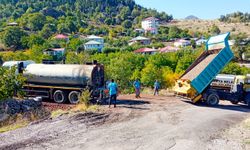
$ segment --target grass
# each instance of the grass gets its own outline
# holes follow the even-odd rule
[[[6,132],[14,130],[25,127],[26,126],[29,124],[27,121],[22,121],[24,122],[21,122],[10,125],[5,126],[0,128],[0,133]]]
[[[62,115],[67,114],[71,111],[67,111],[59,109],[58,110],[52,111],[51,114],[51,118],[56,118]]]
[[[99,106],[97,105],[93,105],[87,106],[84,104],[77,104],[75,107],[69,110],[63,110],[59,109],[51,112],[51,118],[56,118],[62,115],[68,114],[72,114],[78,112],[85,112],[90,111],[94,112],[99,110]]]
[[[214,24],[218,26],[222,32],[223,33],[228,32],[232,32],[232,34],[237,34],[241,32],[245,32],[248,35],[250,35],[250,33],[249,26],[248,26],[244,23],[224,23],[217,20],[199,20],[195,21],[191,20],[180,20],[176,23],[170,25],[181,27],[180,28],[186,29],[184,28],[191,29],[193,31],[199,31],[201,32],[208,31],[209,27],[210,29],[213,24]],[[235,30],[232,29],[235,28]]]
[[[77,106],[75,107],[70,111],[77,112],[81,112],[92,111],[96,111],[100,108],[99,107],[98,105],[93,105],[87,106],[84,104],[77,104],[79,105],[75,105]]]

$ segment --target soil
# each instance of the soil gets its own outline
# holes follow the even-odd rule
[[[0,134],[0,149],[8,150],[9,149],[61,149],[78,149],[91,150],[95,149],[106,150],[118,149],[127,150],[157,149],[158,150],[164,149],[183,150],[198,150],[203,149],[207,150],[216,148],[219,149],[247,149],[246,144],[239,139],[234,146],[230,147],[224,137],[230,139],[227,133],[231,136],[229,131],[233,129],[249,116],[249,109],[242,105],[232,105],[228,102],[221,102],[218,107],[208,107],[202,104],[198,105],[194,105],[187,101],[177,98],[172,95],[162,96],[156,96],[144,95],[139,99],[135,99],[134,95],[118,96],[117,108],[109,108],[103,105],[101,111],[97,112],[80,113],[72,115],[64,115],[54,119],[49,119],[36,124],[32,124],[24,128]]]
[[[182,79],[187,79],[191,81],[197,77],[208,65],[218,54],[212,54],[208,55],[205,59],[195,66],[195,67],[182,77]]]

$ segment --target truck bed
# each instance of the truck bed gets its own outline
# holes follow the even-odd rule
[[[205,57],[204,58],[204,59],[195,65],[194,68],[193,68],[182,77],[181,79],[186,79],[191,81],[197,77],[210,63],[218,54],[210,54]]]

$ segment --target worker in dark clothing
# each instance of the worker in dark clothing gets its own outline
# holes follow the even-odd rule
[[[116,101],[118,92],[118,88],[117,83],[114,82],[114,79],[112,79],[108,86],[110,98],[109,99],[109,108],[111,105],[113,100],[114,104],[114,107],[116,107]]]
[[[157,95],[159,95],[160,84],[157,79],[154,84],[154,96]]]

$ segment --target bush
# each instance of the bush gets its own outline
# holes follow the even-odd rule
[[[3,100],[7,100],[5,99],[12,98],[15,94],[16,93],[21,93],[21,89],[24,83],[25,79],[22,75],[16,75],[16,69],[17,68],[13,67],[10,69],[5,69],[7,68],[0,67],[0,77],[1,75],[0,82],[0,101]]]
[[[80,98],[80,104],[83,104],[88,108],[90,104],[90,101],[91,97],[90,99],[91,93],[89,90],[84,90],[81,95]]]
[[[244,75],[249,74],[250,70],[249,68],[245,67],[241,67],[239,64],[235,63],[231,62],[233,63],[230,63],[223,69],[222,73],[226,74],[239,75]]]

